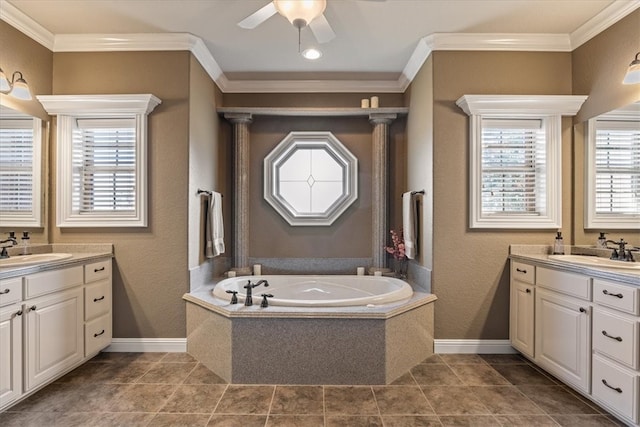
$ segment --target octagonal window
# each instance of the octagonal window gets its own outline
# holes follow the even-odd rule
[[[357,158],[330,132],[291,132],[264,159],[264,198],[291,226],[329,226],[357,199]]]

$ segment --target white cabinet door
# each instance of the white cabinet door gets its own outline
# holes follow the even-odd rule
[[[535,330],[536,362],[542,367],[554,374],[560,379],[587,393],[590,392],[591,315],[590,303],[541,289],[537,289],[536,296],[535,322],[536,326]]]
[[[3,308],[0,312],[0,410],[22,395],[22,306],[18,304],[14,304]]]
[[[26,392],[67,369],[83,359],[84,348],[83,339],[83,291],[81,287],[56,293],[30,300],[25,302],[25,329]]]
[[[534,357],[534,315],[535,287],[530,284],[512,280],[510,294],[510,337],[511,345],[522,353],[532,358]]]

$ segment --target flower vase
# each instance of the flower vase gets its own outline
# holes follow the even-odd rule
[[[401,279],[406,279],[407,277],[408,261],[406,258],[400,259],[393,258],[392,261],[392,267],[394,274],[395,277]]]

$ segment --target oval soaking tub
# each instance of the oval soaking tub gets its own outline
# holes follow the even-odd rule
[[[258,286],[252,290],[254,304],[260,304],[261,294],[266,293],[274,295],[269,300],[269,304],[277,306],[322,307],[336,307],[376,305],[386,304],[401,301],[409,298],[414,294],[410,284],[399,279],[383,276],[331,275],[265,275],[263,276],[241,276],[222,280],[214,287],[213,295],[218,298],[229,301],[232,295],[225,291],[231,290],[237,291],[238,304],[243,304],[246,290],[244,287],[249,280],[254,284],[261,280],[267,280],[270,287]]]

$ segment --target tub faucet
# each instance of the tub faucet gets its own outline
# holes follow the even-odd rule
[[[15,232],[11,231],[13,232],[9,232],[9,236],[8,238],[4,240],[0,240],[0,245],[10,242],[11,242],[11,245],[1,246],[0,247],[1,248],[0,253],[0,259],[10,258],[9,257],[7,250],[5,249],[10,246],[14,246],[18,244],[17,240],[15,237]]]
[[[265,288],[269,286],[268,280],[262,279],[254,284],[253,285],[249,279],[246,286],[245,284],[244,288],[246,289],[246,295],[244,304],[245,306],[249,306],[253,305],[252,296],[252,289],[261,285],[264,284]]]

